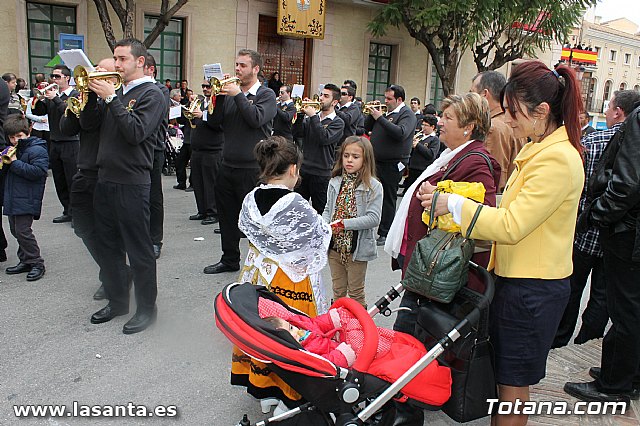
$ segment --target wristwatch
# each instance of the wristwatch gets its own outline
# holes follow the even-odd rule
[[[104,99],[104,101],[106,104],[110,104],[117,96],[116,94],[112,94],[108,96]]]

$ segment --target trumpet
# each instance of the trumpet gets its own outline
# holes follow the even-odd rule
[[[11,157],[16,153],[17,148],[18,147],[10,145],[12,146],[8,146],[0,153],[1,157],[0,168],[1,169],[3,164],[10,164],[12,161]]]
[[[215,106],[215,98],[221,91],[223,87],[227,84],[236,83],[234,84],[240,85],[241,81],[238,77],[231,77],[221,80],[215,77],[211,77],[209,80],[209,84],[211,85],[211,96],[208,109],[208,113],[211,114],[213,113]]]
[[[387,106],[379,101],[378,100],[374,100],[374,101],[369,102],[362,105],[362,112],[367,115],[371,113],[371,110],[375,109],[385,114],[388,110]]]
[[[120,88],[124,82],[122,76],[117,72],[102,72],[98,71],[92,72],[87,72],[83,66],[79,65],[74,68],[74,79],[76,84],[76,88],[80,94],[79,98],[70,97],[67,101],[67,109],[79,117],[80,113],[84,108],[88,100],[89,88],[89,84],[90,80],[98,79],[111,81],[111,79],[117,79],[113,83],[116,90]]]
[[[181,106],[183,110],[183,114],[184,116],[189,122],[191,128],[195,128],[197,126],[191,121],[195,118],[194,111],[198,110],[201,108],[202,100],[199,98],[195,98],[190,104],[188,108],[182,105]]]
[[[46,92],[50,90],[54,90],[59,91],[59,87],[57,83],[53,83],[41,89],[37,88],[33,88],[34,96],[38,101],[42,101],[45,97]]]
[[[299,97],[294,97],[294,104],[297,113],[300,113],[303,109],[307,107],[312,107],[318,111],[321,109],[321,105],[318,94],[314,94],[311,100],[303,100]]]

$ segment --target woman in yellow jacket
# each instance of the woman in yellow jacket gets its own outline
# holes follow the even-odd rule
[[[490,334],[496,353],[496,374],[500,402],[529,401],[529,385],[537,384],[545,375],[547,357],[570,294],[569,276],[572,272],[572,248],[578,204],[584,181],[584,175],[581,154],[579,114],[582,105],[574,70],[562,65],[551,71],[540,61],[529,61],[518,66],[503,90],[503,107],[507,112],[505,120],[513,129],[515,138],[526,137],[530,139],[515,159],[516,168],[508,180],[499,208],[483,207],[471,236],[478,240],[494,240],[489,267],[496,275],[496,294],[490,308]],[[451,212],[464,235],[479,204],[460,196],[441,194],[435,207],[436,216]],[[527,415],[508,414],[493,417],[492,425],[522,425],[527,423]],[[424,183],[418,196],[426,209],[430,209],[434,186]]]

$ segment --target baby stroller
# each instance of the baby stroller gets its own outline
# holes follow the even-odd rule
[[[400,295],[403,289],[401,284],[396,285],[367,312],[351,299],[344,298],[336,301],[332,307],[348,308],[361,324],[364,332],[364,344],[354,364],[349,368],[341,368],[320,356],[306,351],[284,331],[278,330],[262,319],[258,311],[259,298],[263,298],[277,302],[296,315],[301,313],[283,303],[277,296],[260,286],[254,286],[249,283],[234,283],[227,285],[214,301],[216,325],[230,341],[251,357],[268,364],[270,369],[301,394],[306,403],[256,424],[262,426],[274,423],[287,426],[300,425],[318,426],[333,425],[345,426],[380,425],[391,425],[395,414],[393,399],[423,408],[435,410],[440,408],[424,402],[424,397],[414,389],[425,387],[425,383],[414,383],[412,392],[407,391],[411,386],[411,381],[443,354],[446,349],[455,347],[454,343],[462,337],[462,342],[470,334],[493,297],[493,279],[485,269],[471,263],[471,268],[481,276],[486,286],[485,292],[470,310],[466,309],[457,324],[436,340],[430,350],[412,365],[392,383],[369,372],[378,361],[374,360],[378,344],[378,333],[372,319],[377,313],[390,314],[389,304]],[[249,425],[245,416],[243,424]]]
[[[162,171],[165,176],[172,176],[176,169],[176,161],[184,140],[184,136],[182,132],[178,127],[170,126],[167,132],[165,147],[165,159]]]

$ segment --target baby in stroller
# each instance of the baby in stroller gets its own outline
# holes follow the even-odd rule
[[[278,317],[268,317],[263,319],[279,329],[288,331],[295,340],[299,343],[308,351],[320,355],[329,360],[339,367],[350,367],[355,361],[356,356],[355,352],[351,346],[344,342],[340,342],[335,338],[336,328],[327,329],[323,326],[327,324],[324,320],[320,322],[310,318],[296,315],[295,318],[291,318],[287,321]],[[330,334],[335,334],[331,338]]]

